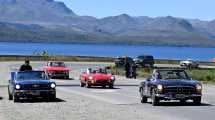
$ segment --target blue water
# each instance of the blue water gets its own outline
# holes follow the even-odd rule
[[[38,43],[14,43],[0,42],[0,55],[31,55],[35,52],[42,52],[43,50],[47,50],[49,54],[54,55],[68,55],[89,56],[109,56],[113,57],[120,56],[125,56],[125,55],[134,57],[135,56],[143,54],[148,54],[152,55],[156,58],[163,59],[191,59],[205,61],[211,61],[215,56],[215,48],[200,48],[184,47],[180,47],[158,46],[146,46],[114,45],[103,45],[81,44],[60,44]]]

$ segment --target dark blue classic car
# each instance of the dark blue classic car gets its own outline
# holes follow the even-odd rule
[[[56,92],[55,88],[56,86],[55,82],[49,80],[47,76],[44,71],[24,71],[22,72],[11,72],[11,79],[9,80],[8,91],[9,96],[9,100],[14,100],[14,102],[16,102],[20,100],[22,98],[36,98],[40,97],[45,98],[49,100],[53,100],[56,99]]]
[[[185,71],[186,70],[182,70],[174,69],[175,70],[169,69],[156,69],[150,77],[145,80],[146,81],[141,82],[139,90],[141,99],[141,103],[146,103],[149,97],[150,98],[152,99],[152,105],[158,105],[161,99],[162,100],[167,100],[165,101],[172,100],[180,100],[181,103],[185,103],[188,100],[193,100],[193,102],[197,105],[201,104],[202,90],[202,84],[199,82],[195,80],[192,80]]]

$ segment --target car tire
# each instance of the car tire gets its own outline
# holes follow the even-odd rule
[[[201,103],[201,97],[198,97],[193,99],[193,103],[196,105],[200,105]]]
[[[140,99],[141,103],[147,103],[148,99],[144,94],[143,96],[143,89],[140,89]]]
[[[14,96],[13,97],[13,101],[15,102],[19,102],[19,98]]]
[[[113,89],[114,87],[113,83],[112,85],[111,83],[109,86],[110,89]]]
[[[157,97],[156,96],[155,90],[153,90],[152,95],[152,105],[155,106],[159,105],[159,98]]]
[[[87,88],[91,88],[91,85],[86,81],[85,87]]]
[[[86,85],[82,82],[80,82],[80,87],[84,87]]]
[[[9,93],[8,94],[9,98],[7,99],[12,100],[13,100],[13,96]]]
[[[55,101],[56,99],[56,94],[52,95],[51,95],[49,99],[49,101]]]
[[[13,100],[13,95],[10,93],[9,88],[8,86],[8,95],[9,99],[8,97],[9,100]]]

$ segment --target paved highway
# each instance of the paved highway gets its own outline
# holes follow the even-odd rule
[[[176,100],[170,103],[164,102],[159,106],[152,106],[150,102],[145,104],[141,104],[139,99],[138,86],[142,79],[135,80],[133,79],[126,79],[123,77],[117,77],[116,85],[114,89],[105,88],[105,89],[98,87],[88,89],[79,87],[79,82],[78,78],[80,73],[84,69],[90,67],[103,66],[110,65],[106,63],[66,63],[72,70],[71,74],[72,79],[68,80],[55,80],[57,84],[57,97],[61,102],[57,101],[53,103],[40,102],[32,103],[14,103],[7,100],[7,92],[6,88],[0,87],[0,96],[2,96],[2,100],[0,100],[0,120],[9,120],[24,119],[32,117],[38,115],[39,117],[34,118],[34,120],[61,119],[69,120],[73,119],[94,120],[108,119],[123,120],[127,119],[138,120],[152,120],[150,119],[159,120],[200,120],[204,119],[209,120],[214,120],[215,116],[215,85],[204,85],[203,98],[202,105],[198,106],[193,105],[191,102],[183,105],[179,104]],[[7,84],[7,80],[9,77],[9,71],[17,67],[22,63],[18,62],[13,63],[13,62],[8,63],[0,63],[0,76],[3,78],[0,80],[0,84],[3,85]],[[44,62],[32,62],[33,67],[40,70]],[[18,109],[21,109],[28,114],[20,113]],[[12,114],[13,112],[21,114],[20,116]],[[10,115],[15,116],[17,117],[11,117]],[[52,110],[54,109],[60,109],[58,110]]]

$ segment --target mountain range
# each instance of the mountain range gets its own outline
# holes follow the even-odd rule
[[[0,41],[9,42],[49,42],[72,43],[76,43],[117,44],[157,45],[193,46],[215,46],[215,20],[209,21],[204,21],[196,19],[177,18],[172,16],[160,17],[155,17],[155,18],[144,16],[136,17],[125,14],[123,14],[116,16],[112,16],[99,19],[91,16],[80,16],[75,13],[63,3],[52,0],[0,0]]]

